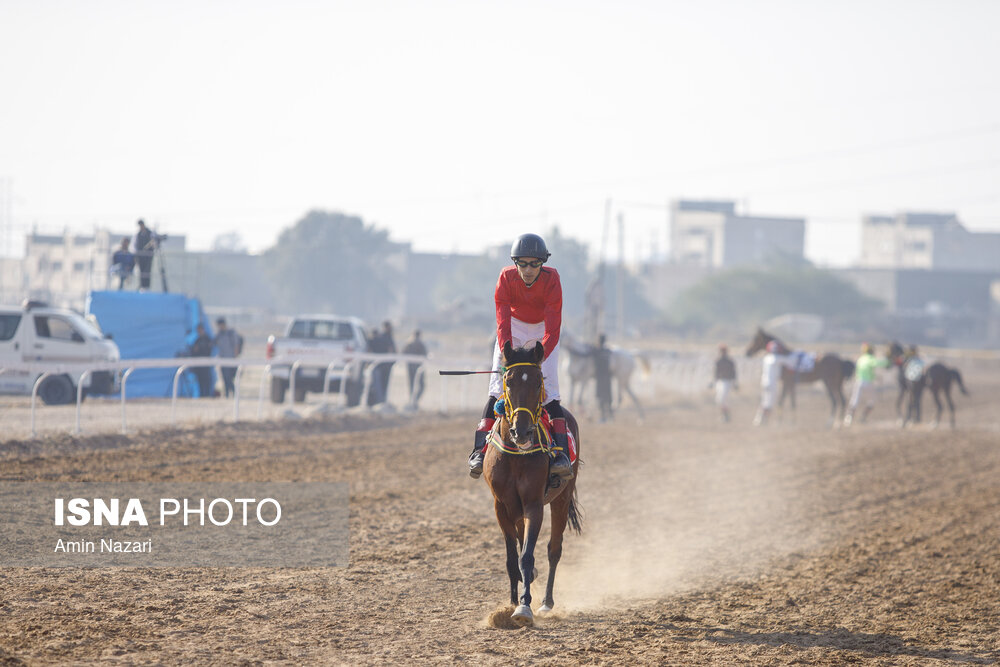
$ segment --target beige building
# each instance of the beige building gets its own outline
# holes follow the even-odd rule
[[[725,268],[743,265],[761,265],[783,260],[801,261],[804,257],[805,223],[804,218],[782,218],[738,215],[733,201],[709,201],[677,200],[671,204],[671,256],[676,264],[713,268]]]
[[[968,231],[959,221],[954,213],[927,213],[901,212],[893,216],[879,215],[865,215],[862,220],[862,244],[859,265],[865,268],[925,269],[952,271],[1000,271],[1000,233],[978,233]]]

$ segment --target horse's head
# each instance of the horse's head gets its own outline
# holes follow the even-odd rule
[[[896,365],[900,365],[902,361],[904,350],[901,344],[897,341],[891,341],[887,348],[886,357]]]
[[[544,356],[544,349],[540,342],[532,348],[522,348],[514,349],[508,341],[502,350],[504,362],[503,387],[506,418],[509,424],[509,430],[512,441],[520,448],[525,449],[531,445],[541,412],[544,388],[543,377],[540,364]]]
[[[774,336],[772,336],[759,327],[746,350],[746,356],[749,357],[760,351],[764,350],[770,341],[775,340]]]

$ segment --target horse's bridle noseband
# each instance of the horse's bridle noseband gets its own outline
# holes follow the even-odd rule
[[[539,391],[538,404],[534,410],[524,407],[517,407],[510,411],[506,415],[509,423],[513,426],[513,421],[518,412],[522,411],[527,412],[531,420],[532,426],[537,429],[541,416],[543,402],[543,398],[545,394],[544,379],[543,374]],[[503,377],[503,397],[505,405],[509,410],[512,406],[508,389],[507,376],[507,371],[518,366],[530,366],[540,370],[540,365],[535,363],[525,362],[519,362],[506,367]]]

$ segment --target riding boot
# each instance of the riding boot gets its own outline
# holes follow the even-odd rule
[[[483,418],[478,425],[475,435],[474,448],[469,458],[470,476],[475,479],[479,478],[483,471],[483,466],[485,454],[485,447],[487,438],[495,423],[495,419],[491,418]]]
[[[552,449],[554,456],[551,461],[550,466],[550,473],[558,476],[564,480],[569,480],[573,478],[574,474],[571,463],[568,456],[568,438],[565,418],[553,418],[551,422],[552,434],[553,438]]]

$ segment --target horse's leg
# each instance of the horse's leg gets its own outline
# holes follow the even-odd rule
[[[847,399],[843,389],[843,386],[845,378],[841,376],[836,384],[836,394],[839,401],[839,420],[841,424],[847,415]]]
[[[642,407],[638,399],[634,393],[631,389],[629,384],[627,381],[623,386],[628,394],[635,405],[639,414],[641,420],[644,418],[644,412]]]
[[[543,506],[540,499],[524,506],[525,532],[525,538],[520,557],[520,570],[524,589],[520,599],[520,604],[512,615],[512,620],[519,625],[524,626],[533,624],[533,615],[530,608],[531,600],[530,585],[534,577],[534,550],[540,530],[543,516]]]
[[[573,487],[568,487],[550,505],[550,513],[551,529],[550,540],[548,544],[548,561],[549,565],[545,595],[540,612],[550,611],[554,606],[553,592],[556,569],[561,557],[563,535],[568,519],[570,502],[572,501]]]
[[[521,577],[518,562],[517,536],[514,522],[510,520],[506,508],[500,500],[495,500],[495,511],[497,519],[504,537],[506,550],[506,567],[510,583],[510,594],[511,604],[517,605],[518,583]]]
[[[831,428],[836,424],[837,416],[840,406],[837,396],[834,390],[834,385],[832,381],[824,378],[824,385],[827,390],[829,400],[831,401],[831,411],[827,426]]]
[[[791,411],[790,420],[794,425],[797,421],[797,379],[794,375],[789,381],[789,387],[790,409]]]
[[[950,386],[950,381],[947,381],[942,389],[950,412],[950,424],[952,429],[956,428],[955,410],[952,398],[950,394],[951,387]]]
[[[940,389],[939,387],[932,383],[930,386],[930,390],[936,406],[936,416],[933,424],[933,428],[938,428],[943,410],[943,405],[939,395]]]

